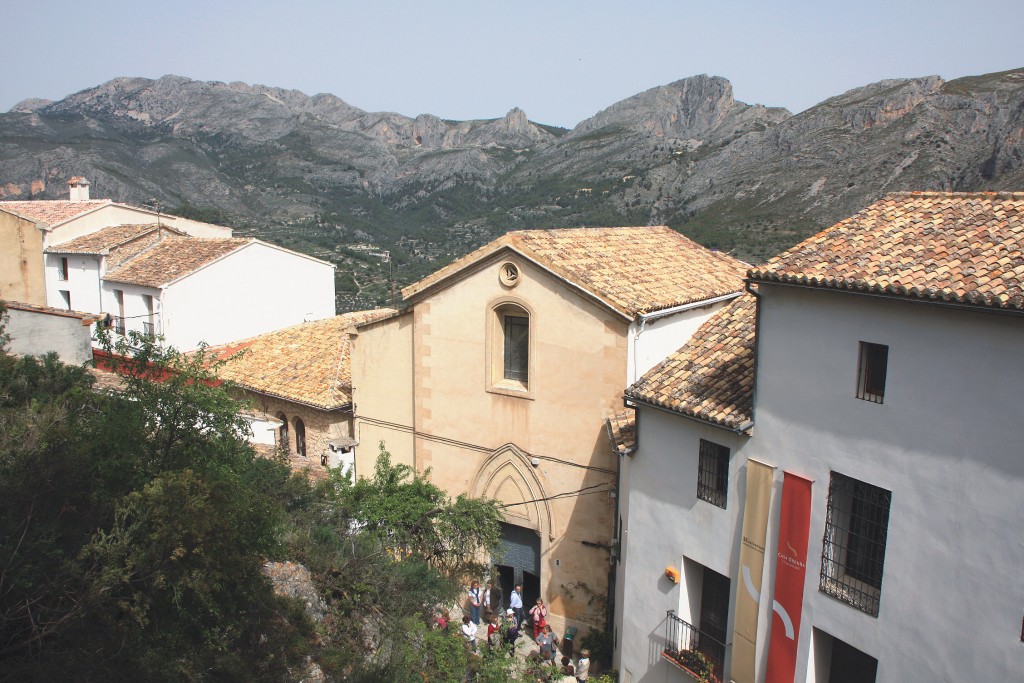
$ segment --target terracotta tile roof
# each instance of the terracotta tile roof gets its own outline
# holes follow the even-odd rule
[[[722,296],[742,290],[742,279],[749,266],[723,253],[708,250],[667,226],[642,227],[590,228],[514,231],[463,257],[403,290],[403,298],[411,299],[478,262],[506,249],[517,252],[591,295],[628,318],[642,314]]]
[[[0,201],[0,209],[9,209],[21,215],[34,220],[44,222],[51,226],[57,225],[72,218],[112,203],[110,199],[85,201],[53,200]]]
[[[104,277],[105,281],[133,284],[152,287],[161,287],[195,271],[204,265],[256,241],[252,239],[240,238],[206,238],[173,237],[165,239],[114,269],[107,272]]]
[[[919,192],[894,193],[749,272],[751,280],[871,293],[904,298],[969,305],[981,308],[1024,311],[1024,193],[963,193]]]
[[[636,445],[636,422],[634,410],[627,410],[616,414],[606,420],[606,428],[615,453],[621,456],[629,455],[635,451]]]
[[[351,326],[393,313],[393,309],[380,309],[345,314],[306,323],[208,349],[216,359],[224,359],[244,350],[242,355],[228,362],[219,372],[220,377],[246,389],[327,410],[339,409],[351,403],[351,376],[349,336],[346,332]]]
[[[661,407],[733,430],[745,430],[752,417],[754,376],[753,357],[756,304],[753,296],[745,294],[718,311],[698,329],[688,343],[649,371],[625,392],[628,398]]]
[[[100,314],[77,311],[27,303],[6,300],[2,302],[9,309],[38,313],[63,317],[76,318],[81,320],[83,325],[89,325],[102,317]]]
[[[131,224],[107,227],[90,234],[82,236],[49,247],[45,250],[50,253],[103,254],[114,248],[148,233],[160,230],[167,230],[169,234],[182,235],[180,231],[154,224],[135,225]]]

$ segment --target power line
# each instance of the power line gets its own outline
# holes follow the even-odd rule
[[[430,441],[444,444],[488,454],[496,451],[498,449],[422,432],[410,426],[390,422],[361,415],[353,415],[358,419],[373,424],[390,428],[407,433],[411,433],[415,437]],[[529,458],[534,458],[587,470],[613,475],[618,473],[614,470],[575,462],[551,456],[526,452],[519,449]]]
[[[502,509],[515,506],[559,499],[606,492],[614,490],[614,486],[608,482],[597,484],[574,491],[569,491],[556,494],[547,497],[512,503],[503,504],[499,506]],[[593,489],[604,486],[609,488],[595,491]]]

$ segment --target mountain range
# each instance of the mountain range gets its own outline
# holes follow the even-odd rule
[[[82,174],[92,183],[92,195],[138,204],[154,202],[167,211],[222,223],[339,262],[339,283],[350,307],[385,298],[383,264],[367,257],[368,249],[390,251],[394,278],[404,283],[508,230],[541,227],[667,224],[703,243],[757,263],[895,190],[1024,190],[1024,69],[945,81],[937,76],[880,81],[837,95],[801,113],[738,102],[727,79],[702,74],[651,89],[614,104],[569,130],[533,122],[518,108],[497,119],[465,121],[364,111],[331,94],[307,95],[297,91],[242,83],[201,82],[171,75],[159,79],[119,78],[56,101],[27,99],[0,116],[0,199],[65,198],[67,178]]]

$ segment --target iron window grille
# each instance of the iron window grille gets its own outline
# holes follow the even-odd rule
[[[888,346],[879,344],[870,343],[861,341],[860,346],[857,392],[857,398],[876,403],[883,404],[887,371]]]
[[[885,550],[892,492],[832,471],[830,483],[821,564],[819,590],[877,618],[879,610]]]
[[[701,438],[699,450],[699,465],[697,493],[698,498],[717,506],[725,509],[727,504],[728,468],[730,449],[724,446],[705,440]]]
[[[521,316],[505,315],[503,321],[504,343],[504,378],[528,383],[529,337],[529,318]]]
[[[155,338],[155,327],[154,323],[145,321],[142,323],[143,327],[143,335],[148,338],[151,339]]]

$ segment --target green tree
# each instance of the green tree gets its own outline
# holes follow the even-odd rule
[[[321,659],[328,671],[355,681],[414,680],[442,681],[461,680],[468,666],[465,650],[457,635],[428,630],[438,604],[451,604],[461,592],[462,581],[469,572],[482,572],[482,562],[497,544],[501,514],[496,502],[461,496],[453,500],[429,480],[429,471],[421,474],[404,464],[393,464],[382,445],[373,477],[352,482],[335,471],[306,498],[294,500],[290,553],[310,568],[330,613],[324,623],[326,646]]]
[[[303,659],[312,635],[308,622],[288,601],[275,597],[260,569],[265,558],[277,553],[285,510],[279,492],[289,488],[289,473],[283,464],[253,456],[235,405],[215,380],[214,369],[204,358],[187,357],[135,336],[136,352],[124,346],[110,350],[127,356],[114,362],[126,385],[118,394],[96,392],[86,370],[60,364],[55,357],[21,358],[0,354],[0,680],[191,680],[210,677],[239,680],[280,679]]]

